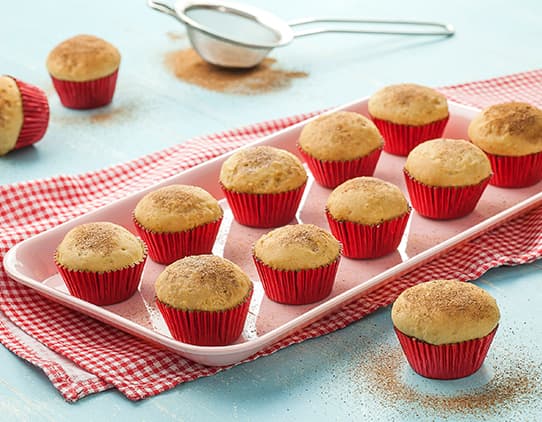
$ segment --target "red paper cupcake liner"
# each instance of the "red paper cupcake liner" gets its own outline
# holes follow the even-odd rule
[[[111,74],[98,79],[87,81],[69,81],[57,79],[51,75],[52,82],[59,96],[61,102],[65,107],[75,109],[88,109],[101,107],[111,103],[115,90],[118,73],[118,69]]]
[[[40,88],[26,83],[15,78],[11,77],[15,82],[21,95],[23,112],[23,123],[17,140],[14,149],[18,149],[35,143],[42,139],[48,127],[50,111],[47,96]]]
[[[244,301],[232,309],[221,311],[189,311],[176,309],[156,299],[156,304],[164,319],[173,338],[182,342],[202,346],[223,346],[233,343],[242,333],[248,312],[253,290],[251,290]]]
[[[462,217],[473,211],[489,182],[489,177],[475,185],[447,187],[436,187],[426,185],[417,181],[404,170],[404,175],[411,202],[414,209],[422,216],[434,219],[452,219]]]
[[[542,152],[521,156],[502,156],[486,153],[490,161],[493,175],[489,182],[491,185],[508,188],[518,188],[530,186],[535,184],[542,180]]]
[[[425,141],[441,137],[447,124],[449,117],[431,123],[426,125],[417,126],[397,124],[370,116],[372,120],[379,130],[385,141],[384,148],[385,151],[394,155],[407,156],[413,148]]]
[[[120,302],[129,298],[137,291],[141,278],[147,255],[145,254],[144,258],[138,263],[134,265],[120,270],[103,272],[81,271],[70,270],[61,265],[55,260],[56,267],[63,279],[71,295],[87,301],[96,305],[108,305]]]
[[[345,181],[355,177],[366,176],[371,176],[373,175],[381,153],[382,147],[375,150],[366,156],[357,159],[346,161],[327,161],[316,159],[306,152],[298,145],[298,150],[306,162],[314,177],[317,183],[328,188],[334,188]]]
[[[337,272],[340,259],[340,256],[333,262],[323,267],[312,269],[307,269],[295,271],[291,270],[277,270],[265,264],[253,255],[254,262],[265,292],[269,299],[279,303],[293,305],[300,305],[312,303],[319,301],[327,297],[331,293]]]
[[[489,334],[485,337],[458,343],[435,345],[429,344],[406,335],[394,327],[397,336],[408,362],[414,371],[423,377],[442,380],[463,378],[473,374],[481,367],[496,333],[497,327]]]
[[[326,215],[332,234],[342,243],[343,249],[342,253],[345,257],[360,259],[368,259],[380,257],[388,254],[396,250],[401,240],[407,224],[410,213],[410,207],[408,212],[400,216],[377,225],[368,225],[346,221],[339,221],[333,218],[330,213],[326,210]]]
[[[137,222],[134,216],[132,219],[138,233],[147,246],[149,255],[152,260],[158,263],[167,265],[186,256],[193,255],[210,254],[213,247],[222,221],[222,217],[216,221],[205,224],[186,231],[169,233],[158,233],[147,230]]]
[[[281,193],[263,194],[240,193],[229,190],[220,184],[236,221],[245,226],[264,228],[279,227],[287,224],[294,218],[300,203],[306,184],[305,183],[298,188],[290,191]]]

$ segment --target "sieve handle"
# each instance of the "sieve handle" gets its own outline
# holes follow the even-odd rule
[[[446,24],[434,22],[399,20],[384,20],[362,19],[338,18],[314,18],[303,18],[288,22],[289,26],[297,26],[315,23],[326,23],[330,24],[341,23],[350,23],[370,25],[404,26],[421,27],[428,28],[425,30],[403,30],[405,29],[390,30],[343,28],[337,26],[323,27],[298,31],[294,31],[294,37],[302,37],[316,34],[332,32],[339,33],[387,34],[396,35],[411,35],[422,36],[435,35],[452,36],[455,32],[454,27],[450,24]]]
[[[148,6],[158,11],[169,15],[174,17],[179,20],[179,18],[175,10],[170,6],[166,4],[159,1],[151,0],[147,0],[147,2]]]

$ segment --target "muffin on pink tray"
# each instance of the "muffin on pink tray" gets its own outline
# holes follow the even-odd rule
[[[340,244],[330,233],[312,224],[298,224],[280,227],[260,237],[256,242],[253,249],[253,258],[266,294],[273,301],[286,304],[297,305],[312,303],[322,300],[330,294],[335,280],[340,258]]]
[[[376,126],[368,119],[358,113],[347,111],[340,111],[321,116],[305,125],[298,140],[298,148],[317,182],[324,187],[334,188],[348,179],[361,176],[373,176],[384,142]]]
[[[405,181],[413,208],[422,216],[435,219],[451,219],[465,216],[474,210],[491,177],[491,165],[485,153],[479,148],[467,141],[456,139],[435,139],[421,144],[414,148],[408,156],[404,168]]]
[[[144,243],[137,237],[121,226],[107,222],[94,222],[80,225],[70,230],[65,236],[57,248],[55,255],[55,264],[69,291],[72,295],[97,305],[109,305],[128,299],[137,291],[140,281],[147,254]]]
[[[269,146],[256,146],[242,149],[232,155],[222,164],[219,180],[221,187],[230,206],[235,220],[241,224],[253,227],[277,227],[289,223],[295,216],[304,191],[307,179],[307,174],[300,160],[288,151]]]
[[[77,35],[62,42],[53,49],[48,56],[46,64],[54,86],[59,96],[61,103],[66,107],[76,109],[90,109],[105,106],[111,102],[114,94],[121,57],[119,51],[110,43],[100,38],[90,35]]]
[[[372,177],[360,177],[346,181],[333,190],[326,203],[326,215],[332,233],[341,243],[343,247],[342,255],[351,258],[377,258],[388,254],[396,250],[401,240],[407,224],[410,213],[410,208],[404,195],[398,187],[388,182]]]
[[[393,305],[391,315],[395,331],[407,359],[414,371],[424,377],[438,379],[454,379],[466,377],[476,372],[483,364],[497,329],[500,317],[499,309],[495,300],[489,293],[473,284],[456,280],[434,280],[411,287],[402,292]]]
[[[49,120],[49,106],[47,98],[44,92],[40,89],[10,76],[0,76],[0,156],[4,155],[13,150],[21,148],[38,142],[44,135],[47,129]]]
[[[487,154],[493,171],[493,175],[489,183],[496,186],[510,188],[518,188],[532,185],[542,180],[542,110],[526,103],[516,102],[511,102],[491,106],[485,109],[471,121],[468,130],[470,140]]]
[[[368,104],[369,114],[385,140],[384,149],[388,153],[405,156],[415,147],[424,141],[441,137],[443,133],[449,118],[448,104],[445,96],[437,91],[427,87],[414,84],[399,84],[385,87],[378,91],[370,97]]]
[[[223,211],[217,200],[201,187],[186,185],[170,185],[148,193],[137,204],[133,214],[133,220],[138,233],[145,242],[152,260],[162,264],[169,264],[176,260],[188,255],[209,254],[213,247],[223,216]]]
[[[221,346],[233,343],[241,334],[246,320],[253,291],[253,284],[246,274],[235,264],[226,259],[211,255],[197,255],[183,258],[167,266],[155,281],[156,303],[173,337],[181,342],[204,346]]]

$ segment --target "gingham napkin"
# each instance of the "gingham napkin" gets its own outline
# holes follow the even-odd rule
[[[9,279],[2,269],[0,273],[0,334],[0,341],[12,352],[42,369],[66,400],[75,401],[89,394],[115,387],[130,399],[136,400],[152,396],[182,383],[226,369],[206,367],[187,360],[174,353],[158,349],[138,339],[39,296],[33,291]],[[0,187],[0,259],[15,244],[35,234],[143,188],[192,166],[310,117],[311,113],[262,123],[210,136],[198,138],[127,163],[78,176],[62,176]],[[470,280],[477,278],[492,267],[530,262],[542,256],[542,207],[491,231],[423,267],[392,282],[340,310],[248,359],[248,361],[267,355],[290,345],[337,330],[392,302],[398,294],[408,286],[434,278],[455,278]],[[509,100],[519,100],[542,106],[542,69],[504,77],[442,88],[442,92],[454,101],[479,107]]]

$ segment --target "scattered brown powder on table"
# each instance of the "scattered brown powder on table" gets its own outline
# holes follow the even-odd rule
[[[186,38],[186,34],[181,32],[172,31],[168,31],[167,33],[166,31],[166,35],[170,40],[174,41],[181,40],[185,38]]]
[[[90,110],[80,110],[69,113],[59,113],[51,114],[51,123],[62,125],[87,124],[97,124],[104,125],[131,118],[135,107],[129,104],[127,105],[110,105],[102,108]]]
[[[361,387],[364,391],[369,391],[372,395],[399,410],[411,411],[416,408],[424,407],[438,413],[439,417],[452,417],[459,412],[463,414],[475,414],[480,411],[484,416],[497,415],[504,410],[514,410],[519,404],[528,402],[541,394],[542,373],[536,364],[527,358],[522,358],[519,349],[509,353],[504,353],[496,359],[495,372],[487,384],[461,392],[457,395],[449,396],[421,392],[406,383],[402,378],[402,374],[407,365],[403,353],[399,346],[393,347],[385,347],[380,346],[373,349],[370,355],[375,357],[367,360],[367,353],[352,373],[354,382],[364,380]],[[412,405],[409,409],[408,404]]]
[[[284,89],[290,86],[293,79],[307,77],[308,73],[299,71],[289,71],[274,67],[276,60],[271,58],[265,58],[261,64],[251,69],[225,69],[206,63],[192,48],[183,50],[170,52],[166,54],[164,62],[167,68],[178,78],[186,82],[214,91],[232,94],[253,95]]]

